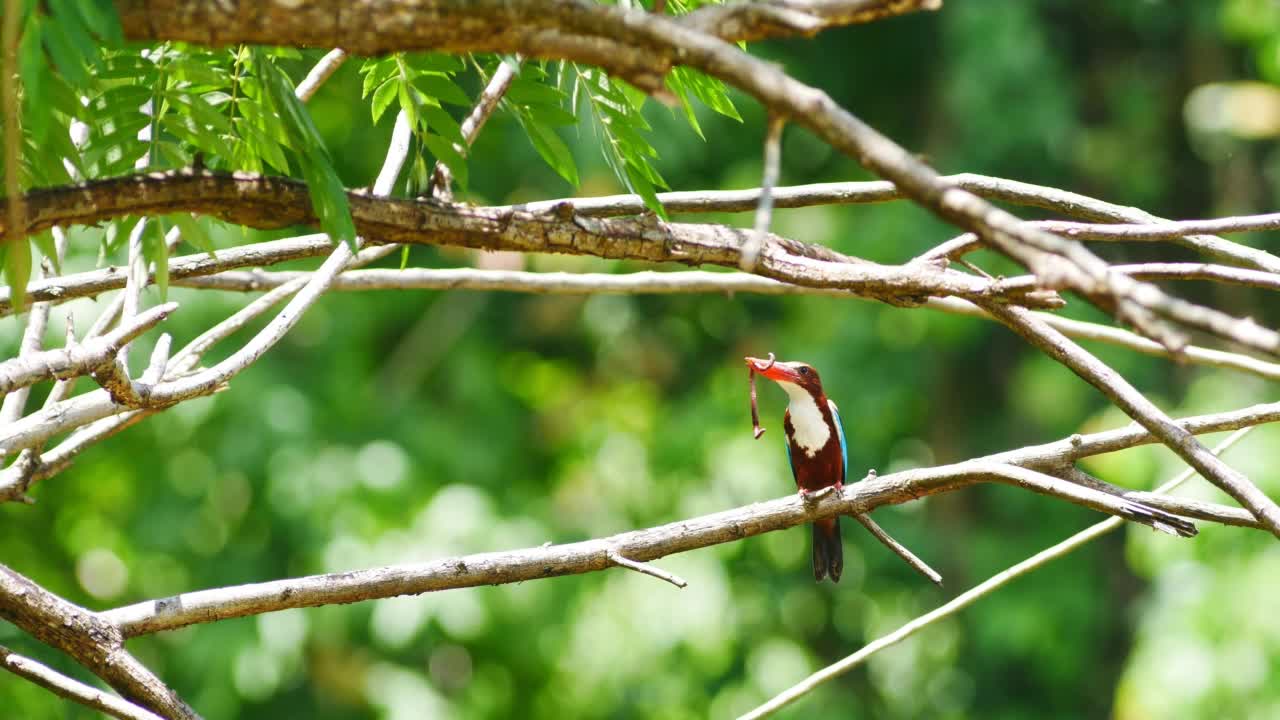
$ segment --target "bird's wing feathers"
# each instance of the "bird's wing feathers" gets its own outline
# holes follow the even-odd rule
[[[844,482],[848,475],[847,471],[848,459],[847,444],[842,422],[836,404],[828,398],[828,402],[837,431],[839,440],[842,458],[842,475],[841,482]]]

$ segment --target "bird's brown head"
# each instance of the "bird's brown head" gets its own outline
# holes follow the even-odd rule
[[[782,362],[769,359],[746,357],[745,362],[754,372],[776,382],[790,384],[803,388],[815,397],[823,397],[823,391],[818,372],[811,366],[802,362]]]

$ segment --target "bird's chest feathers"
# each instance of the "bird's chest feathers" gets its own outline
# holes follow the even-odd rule
[[[830,423],[810,394],[802,388],[796,387],[794,391],[787,387],[790,403],[788,409],[789,420],[787,431],[793,441],[808,457],[812,458],[830,441],[832,434]]]

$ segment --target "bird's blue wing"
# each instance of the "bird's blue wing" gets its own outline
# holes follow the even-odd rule
[[[848,478],[847,466],[848,464],[848,455],[846,438],[841,419],[836,404],[828,398],[828,402],[837,431],[842,457],[844,479]]]
[[[793,479],[796,475],[796,471],[793,458],[791,453],[789,440],[784,436],[784,447],[786,451],[788,462],[793,474]]]

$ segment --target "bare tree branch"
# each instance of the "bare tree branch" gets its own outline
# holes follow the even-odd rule
[[[617,549],[609,549],[606,554],[610,562],[616,565],[663,580],[681,589],[687,587],[688,582],[676,575],[655,567],[651,564],[637,562],[624,557]]]
[[[775,115],[769,117],[764,142],[763,167],[759,201],[755,212],[754,233],[745,244],[739,260],[739,268],[752,274],[756,269],[761,251],[766,241],[772,218],[773,204],[772,192],[778,181],[781,162],[781,136],[785,126],[785,118]]]
[[[549,214],[376,197],[354,193],[348,195],[357,228],[363,238],[375,242],[450,245],[481,249],[578,254],[692,265],[709,264],[736,268],[750,231],[718,225],[665,223],[660,226],[636,220],[577,217],[569,204]],[[257,228],[275,228],[315,221],[306,186],[297,181],[243,174],[228,175],[188,170],[111,179],[72,187],[29,193],[30,232],[46,225],[93,222],[108,216],[182,210],[200,212]],[[844,288],[863,296],[901,303],[932,295],[987,299],[995,295],[992,282],[922,264],[885,266],[850,258],[825,248],[769,234],[757,273],[798,284]],[[228,265],[206,255],[171,263],[171,277],[185,277]],[[1058,306],[1055,296],[1018,289],[1011,300],[1031,306]],[[103,290],[116,285],[113,271],[92,274],[92,286]],[[317,251],[313,244],[296,241],[285,245],[300,254]],[[238,248],[221,257],[234,257],[241,268],[248,263],[246,248]],[[258,253],[284,252],[279,246],[264,249],[261,242]]]
[[[484,290],[534,293],[578,294],[756,293],[761,294],[800,294],[847,298],[851,296],[844,290],[796,285],[749,274],[701,271],[610,273],[589,273],[533,272],[460,268],[438,269],[408,268],[401,270],[347,270],[334,281],[333,291],[418,290]],[[1069,337],[1098,341],[1161,357],[1241,371],[1271,379],[1280,379],[1280,365],[1235,353],[1188,345],[1176,356],[1157,343],[1123,329],[1040,313],[1036,316]],[[275,289],[306,275],[306,271],[253,271],[225,271],[214,275],[189,277],[170,281],[183,287],[249,292]],[[958,298],[930,298],[924,306],[936,310],[992,320],[991,316],[974,304]]]
[[[1021,487],[1154,526],[1166,525],[1184,534],[1194,533],[1194,526],[1172,515],[1021,467],[977,460],[940,467],[905,471],[844,486],[843,490],[811,501],[795,494],[745,507],[589,541],[464,556],[419,563],[319,575],[192,592],[105,611],[98,616],[130,637],[203,623],[287,609],[345,603],[458,588],[500,584],[604,570],[617,563],[609,553],[618,553],[633,562],[646,562],[673,554],[728,542],[841,514],[863,514],[883,505],[896,504],[982,482],[999,482]]]
[[[207,253],[201,253],[171,259],[169,267],[171,282],[185,278],[218,273],[228,269],[276,264],[290,260],[322,256],[332,250],[332,244],[324,234],[310,234],[282,240],[268,241]],[[94,295],[125,287],[126,275],[123,268],[107,267],[102,269],[58,277],[51,277],[31,283],[28,287],[31,300],[53,302]],[[12,314],[11,288],[4,287],[0,289],[0,315]]]
[[[34,660],[12,652],[7,648],[0,645],[0,667],[28,680],[60,696],[120,720],[161,720],[159,716],[120,698],[104,692],[66,676]]]
[[[552,18],[528,3],[459,1],[423,3],[413,8],[395,0],[373,0],[364,4],[360,13],[337,13],[326,3],[303,6],[281,0],[254,3],[244,8],[233,4],[211,6],[198,0],[159,3],[152,0],[116,0],[126,37],[135,40],[178,40],[214,46],[238,43],[342,48],[357,55],[378,55],[397,50],[435,50],[513,52],[565,45],[607,59],[611,51],[630,61],[632,52],[620,43],[561,32]],[[784,36],[811,35],[822,29],[874,21],[887,17],[938,8],[940,0],[771,0],[709,8],[686,15],[679,21],[690,27],[738,42]],[[642,64],[651,66],[658,59],[648,57]]]
[[[983,198],[1044,209],[1087,220],[1134,224],[1149,228],[1162,227],[1168,222],[1139,209],[1110,203],[1069,191],[1002,178],[965,173],[941,177],[945,181]],[[906,198],[892,181],[877,181],[823,183],[775,188],[771,194],[776,208],[795,208],[825,205],[876,203]],[[754,210],[761,196],[761,189],[745,190],[670,192],[657,195],[670,213],[745,212]],[[1220,261],[1280,274],[1280,259],[1270,253],[1211,235],[1170,238]],[[632,215],[644,212],[643,200],[634,194],[572,199],[577,214],[597,216]],[[563,199],[522,204],[518,207],[535,212],[548,212]]]
[[[896,630],[873,641],[851,655],[814,673],[746,714],[740,716],[739,720],[758,720],[770,716],[821,686],[858,666],[873,654],[898,643],[934,624],[955,614],[998,589],[1031,572],[1122,526],[1122,519],[1108,518],[1041,552],[1000,572],[941,606],[908,622]],[[1157,497],[1172,490],[1194,476],[1194,469],[1187,468],[1171,480],[1147,495]],[[1245,436],[1253,428],[1245,427],[1232,434],[1211,451],[1216,455],[1220,455]]]
[[[1052,474],[1074,483],[1089,487],[1185,517],[1204,520],[1220,524],[1266,530],[1266,526],[1246,510],[1237,507],[1233,507],[1186,498],[1175,498],[1151,492],[1134,491],[1105,482],[1074,466],[1068,466]]]
[[[119,326],[115,331],[72,347],[23,355],[0,363],[0,393],[8,393],[17,388],[29,386],[40,381],[55,378],[62,379],[89,374],[114,358],[120,347],[154,327],[168,317],[177,307],[177,303],[169,303],[150,309]]]
[[[163,717],[186,720],[197,718],[196,713],[159,679],[123,648],[123,636],[117,628],[98,615],[58,597],[5,566],[0,565],[0,617],[14,624],[42,642],[66,653],[130,700]]]
[[[346,60],[348,56],[346,51],[342,49],[335,49],[330,51],[315,64],[305,78],[295,87],[295,94],[304,103],[310,100],[318,90],[341,66]]]
[[[942,587],[942,576],[935,570],[887,533],[884,529],[867,514],[857,514],[852,517],[862,525],[878,540],[906,562],[916,571],[937,586]]]
[[[47,303],[33,303],[28,314],[25,330],[20,344],[18,357],[13,361],[22,362],[40,362],[34,359],[42,355],[43,337],[46,330],[51,306]],[[0,425],[13,422],[24,414],[28,397],[28,388],[31,383],[21,383],[14,385],[6,385],[3,379],[5,367],[9,365],[10,361],[0,364],[0,393],[5,393],[3,402],[0,406]]]
[[[1240,371],[1275,380],[1280,379],[1280,363],[1268,362],[1245,355],[1196,346],[1185,346],[1177,353],[1172,353],[1163,345],[1124,329],[1061,317],[1047,313],[1039,312],[1034,315],[1053,328],[1072,338],[1108,343],[1150,355],[1171,358],[1175,360]],[[952,313],[994,319],[977,305],[957,298],[931,298],[925,306]]]
[[[1276,536],[1280,538],[1280,507],[1246,478],[1213,455],[1189,432],[1177,424],[1118,374],[1082,348],[1028,312],[987,303],[985,309],[1015,332],[1097,388],[1127,414],[1146,428],[1208,480],[1226,492],[1248,509]]]

